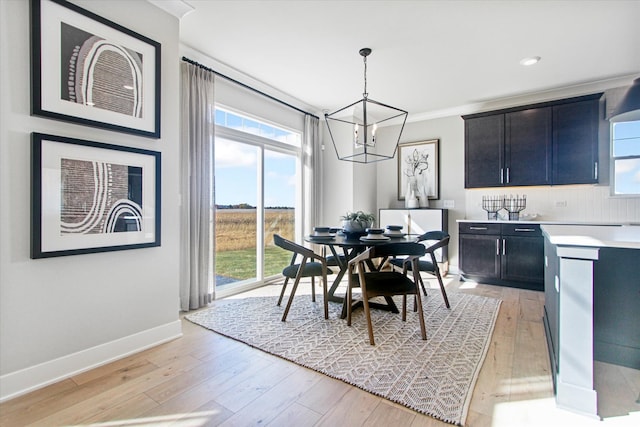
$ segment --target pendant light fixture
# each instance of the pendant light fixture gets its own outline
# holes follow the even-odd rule
[[[368,97],[367,86],[367,58],[371,53],[371,49],[363,48],[359,52],[364,62],[364,90],[362,99],[330,113],[325,113],[325,119],[330,137],[339,160],[361,163],[370,163],[394,158],[408,114],[406,111],[373,100]]]
[[[640,120],[640,78],[636,78],[616,108],[609,120],[613,122],[635,121]]]

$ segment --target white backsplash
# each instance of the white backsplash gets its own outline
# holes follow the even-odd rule
[[[519,187],[489,188],[466,190],[466,219],[487,219],[487,213],[481,208],[482,196],[511,195],[526,195],[527,207],[520,214],[537,214],[536,220],[545,221],[564,221],[612,223],[640,222],[640,197],[615,197],[609,196],[609,186],[577,185],[571,186]],[[503,210],[498,213],[502,216],[508,216],[507,211]]]

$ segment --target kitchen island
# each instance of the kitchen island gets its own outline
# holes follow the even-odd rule
[[[541,228],[545,239],[545,306],[544,321],[558,406],[592,416],[597,418],[597,393],[594,388],[593,373],[594,359],[640,370],[640,226],[626,225],[614,227],[610,226],[564,225],[543,224]]]

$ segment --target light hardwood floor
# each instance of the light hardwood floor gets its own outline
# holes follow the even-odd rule
[[[346,384],[216,334],[182,319],[184,337],[57,383],[0,405],[0,426],[190,426],[392,426],[431,427],[448,425]],[[447,290],[478,294],[503,300],[489,351],[474,390],[466,425],[475,427],[530,426],[640,426],[640,371],[598,363],[596,381],[600,397],[600,411],[604,418],[598,421],[555,408],[545,339],[542,322],[543,294],[539,292],[461,282],[449,275]],[[273,285],[250,292],[254,294],[276,294],[281,287]],[[309,284],[301,284],[300,295],[309,289]],[[430,295],[440,298],[438,291],[434,289]]]

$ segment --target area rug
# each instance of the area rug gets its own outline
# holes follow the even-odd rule
[[[351,327],[347,326],[345,320],[339,318],[342,305],[330,302],[330,319],[325,321],[321,297],[313,304],[309,295],[296,295],[286,322],[280,321],[284,307],[276,306],[277,297],[253,297],[215,301],[212,307],[185,316],[189,321],[259,349],[340,380],[429,416],[455,425],[464,425],[475,383],[489,346],[501,300],[453,292],[449,294],[451,309],[446,308],[439,293],[433,292],[423,301],[428,341],[421,340],[417,315],[410,310],[406,322],[402,322],[401,315],[377,309],[371,310],[376,346],[369,345],[366,322],[362,308],[355,310]]]

